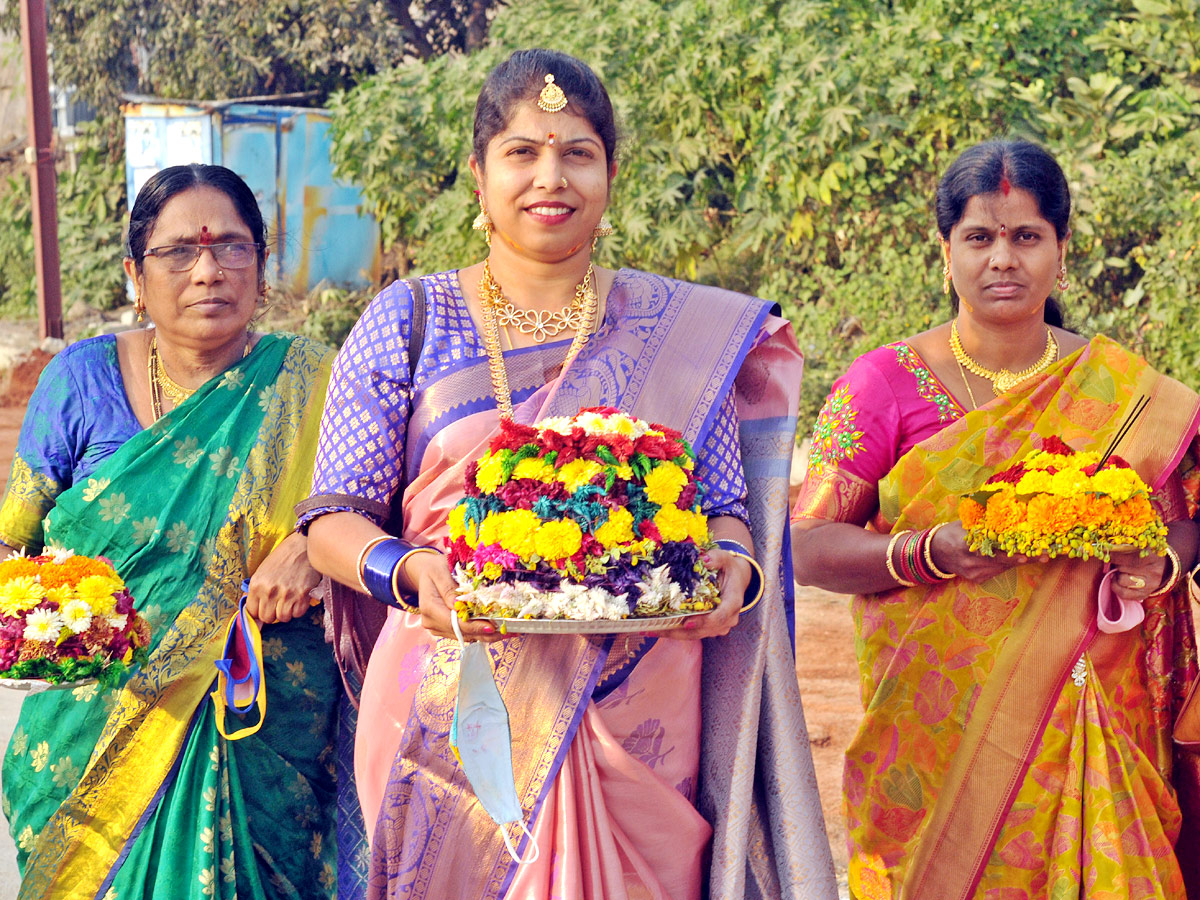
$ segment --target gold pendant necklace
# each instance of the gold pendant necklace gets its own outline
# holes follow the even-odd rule
[[[499,297],[504,298],[491,273],[486,260],[479,288],[484,329],[482,335],[488,358],[489,367],[494,393],[502,419],[513,419],[513,410],[510,387],[500,344],[499,328],[501,320],[497,314],[495,303],[485,300],[485,291],[488,281]],[[594,275],[591,261],[583,278],[576,289],[576,300],[571,304],[580,303],[578,325],[573,325],[575,333],[563,364],[564,371],[587,342],[594,324],[597,307],[597,295],[593,285]],[[517,330],[524,334],[530,334],[518,325]],[[560,327],[551,334],[557,334],[564,328]]]
[[[164,398],[170,401],[173,408],[177,408],[194,394],[198,388],[186,388],[174,381],[166,372],[157,349],[156,336],[152,336],[148,350],[147,371],[151,394],[152,412],[156,421],[163,416],[163,402]],[[242,358],[246,357],[250,350],[250,336],[247,332]]]
[[[954,357],[960,366],[973,374],[991,381],[993,390],[997,396],[1012,389],[1047,368],[1057,359],[1059,349],[1050,327],[1046,328],[1046,347],[1041,357],[1032,365],[1017,372],[1012,372],[1003,368],[998,371],[987,369],[971,358],[962,346],[955,321],[951,324],[950,347]]]
[[[596,301],[595,293],[591,286],[593,270],[590,262],[584,278],[577,286],[572,302],[558,311],[526,310],[516,307],[503,293],[490,270],[490,262],[485,260],[479,291],[481,307],[490,308],[495,312],[499,325],[505,328],[512,327],[522,334],[531,335],[538,344],[566,330],[573,330],[577,333],[582,329],[585,306]]]

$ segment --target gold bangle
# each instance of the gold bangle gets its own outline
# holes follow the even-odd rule
[[[368,540],[361,550],[358,556],[356,566],[356,574],[358,578],[358,583],[362,592],[370,597],[370,591],[366,585],[364,579],[364,568],[367,557],[372,549],[385,541],[389,540],[392,536],[384,534]]]
[[[901,578],[897,572],[893,560],[893,552],[896,545],[900,538],[904,536],[912,533],[910,529],[894,533],[889,543],[886,554],[885,561],[887,569],[890,575],[897,584],[904,587],[916,587],[915,582],[911,582]]]
[[[936,566],[933,560],[931,551],[933,539],[937,532],[948,523],[942,522],[931,527],[928,531],[924,540],[923,553],[924,560],[931,574],[941,580],[945,581],[954,579],[956,576],[951,573],[946,573]]]
[[[440,551],[433,547],[427,546],[414,547],[403,554],[396,564],[392,571],[391,585],[394,598],[411,612],[419,612],[419,603],[415,604],[408,601],[399,589],[398,578],[405,564],[412,556],[422,553],[434,553],[442,556]]]
[[[1188,573],[1187,580],[1187,587],[1189,596],[1193,602],[1200,604],[1200,585],[1197,585],[1196,578],[1197,574],[1200,574],[1200,563]]]
[[[738,613],[739,616],[752,610],[761,600],[764,595],[765,585],[765,580],[762,568],[754,558],[747,553],[738,553],[734,551],[726,551],[731,553],[731,555],[745,559],[751,566],[753,570],[751,583],[753,584],[753,575],[757,575],[758,587],[758,591],[752,600],[747,605],[743,600],[743,605]]]
[[[1181,574],[1181,561],[1176,551],[1168,544],[1165,551],[1165,555],[1171,565],[1171,573],[1169,577],[1165,578],[1161,586],[1156,590],[1148,595],[1147,598],[1160,596],[1169,592],[1177,585]]]

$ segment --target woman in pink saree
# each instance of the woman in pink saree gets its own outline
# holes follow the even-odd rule
[[[1033,900],[1037,898],[1186,898],[1184,870],[1195,851],[1196,758],[1173,748],[1171,726],[1197,669],[1189,602],[1180,586],[1195,553],[1194,497],[1185,492],[1183,475],[1200,416],[1198,396],[1106,338],[1084,339],[1063,329],[1051,291],[1067,289],[1064,264],[1071,201],[1061,169],[1043,148],[1024,142],[994,142],[969,148],[949,169],[938,188],[937,213],[946,259],[947,293],[952,282],[960,299],[955,320],[864,355],[836,382],[816,425],[807,480],[792,515],[797,580],[856,595],[853,605],[865,717],[846,755],[844,786],[850,845],[850,889],[857,899]],[[985,557],[970,551],[956,513],[959,498],[1029,453],[1061,439],[1077,450],[1104,450],[1137,396],[1150,402],[1117,450],[1155,491],[1152,500],[1170,527],[1168,556],[1112,553],[1113,592],[1146,612],[1141,625],[1119,632],[1098,632],[1097,599],[1103,566],[1096,560]]]
[[[836,896],[789,646],[790,577],[786,575],[786,482],[802,363],[789,327],[765,301],[629,270],[599,270],[590,260],[616,169],[612,108],[602,84],[579,60],[546,50],[519,51],[491,73],[477,103],[472,161],[490,253],[477,265],[421,278],[419,293],[399,282],[377,296],[338,355],[325,412],[313,490],[304,515],[318,568],[346,586],[383,584],[375,594],[393,607],[371,656],[361,696],[354,767],[370,849],[368,897],[664,899]],[[752,566],[719,549],[709,555],[720,571],[722,605],[698,627],[660,638],[644,636],[500,635],[484,622],[462,623],[465,640],[488,642],[495,681],[509,713],[516,796],[540,853],[535,862],[519,825],[503,826],[526,862],[516,865],[448,745],[461,654],[450,624],[455,586],[440,548],[448,512],[463,495],[464,467],[483,453],[504,415],[526,423],[602,405],[678,428],[698,451],[697,470],[713,535],[752,546],[766,585],[763,603],[738,621]],[[398,542],[381,530],[398,495],[403,512]],[[422,349],[411,359],[414,316],[425,321]],[[374,573],[379,553],[390,553],[382,582]]]

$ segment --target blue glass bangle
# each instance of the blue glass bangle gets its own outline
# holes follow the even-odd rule
[[[416,611],[417,605],[407,603],[394,593],[392,585],[393,573],[404,557],[413,549],[413,545],[398,538],[390,538],[371,548],[363,565],[363,583],[373,597],[386,605],[409,612]]]

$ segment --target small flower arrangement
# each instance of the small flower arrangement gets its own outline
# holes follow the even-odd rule
[[[464,499],[449,514],[448,554],[461,595],[456,607],[461,616],[595,620],[653,616],[713,609],[719,600],[715,577],[700,557],[712,544],[700,504],[692,451],[678,431],[632,418],[612,408],[594,408],[570,417],[548,418],[535,427],[506,420],[484,456],[466,467]]]
[[[134,611],[132,597],[108,560],[77,555],[68,549],[48,548],[41,556],[16,555],[0,563],[0,679],[40,680],[58,684],[94,679],[106,687],[116,684],[131,666],[141,664],[148,658],[149,624]]]
[[[1150,489],[1128,463],[1113,455],[1097,470],[1101,454],[1075,451],[1057,436],[1044,439],[1042,449],[991,477],[983,486],[960,500],[958,511],[972,550],[991,556],[998,552],[1034,556],[1108,559],[1111,551],[1131,549],[1160,554],[1165,552],[1167,529],[1150,502]]]

